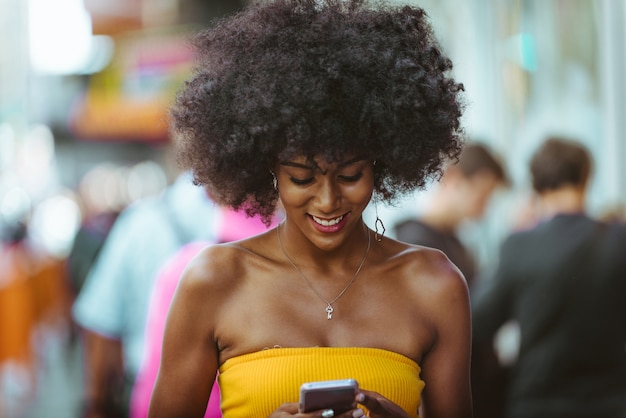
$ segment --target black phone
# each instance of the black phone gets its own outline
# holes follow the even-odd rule
[[[299,405],[300,412],[308,412],[325,409],[332,409],[337,414],[356,408],[356,402],[355,398],[358,391],[358,384],[356,380],[352,379],[342,379],[340,380],[331,380],[305,383],[301,385]]]

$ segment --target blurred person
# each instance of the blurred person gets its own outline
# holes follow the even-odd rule
[[[27,243],[27,224],[25,220],[15,220],[7,221],[0,216],[0,384],[0,416],[18,416],[23,412],[26,399],[31,398],[35,390],[37,370],[35,353],[33,349],[33,340],[37,319],[37,310],[33,279],[31,273],[35,257],[31,248]]]
[[[435,187],[424,210],[418,217],[402,221],[395,225],[395,232],[397,239],[408,243],[426,246],[442,250],[462,272],[471,290],[475,284],[479,273],[476,260],[470,248],[466,246],[458,236],[458,232],[465,222],[473,222],[482,219],[494,192],[499,188],[508,184],[508,177],[499,157],[485,145],[479,142],[467,143],[457,161],[449,162],[440,181]],[[474,346],[472,350],[472,370],[471,374],[474,416],[482,418],[500,418],[504,402],[503,384],[504,371],[500,366],[495,350],[491,343],[483,346]]]
[[[109,163],[97,164],[82,177],[77,190],[82,215],[81,224],[74,238],[70,252],[67,259],[69,281],[75,294],[79,293],[98,254],[119,213],[127,206],[128,201],[123,192],[125,179],[120,173],[120,167]]]
[[[17,213],[0,212],[0,416],[18,417],[25,413],[29,404],[37,396],[39,372],[45,367],[44,351],[49,345],[50,341],[66,331],[68,290],[65,284],[65,273],[63,261],[47,253],[43,247],[30,238],[30,219],[31,209],[30,205]],[[8,193],[0,198],[0,207],[4,206]]]
[[[161,355],[162,343],[167,313],[179,281],[188,263],[204,248],[213,243],[205,242],[194,242],[184,246],[160,268],[152,290],[146,328],[146,336],[145,351],[142,363],[133,387],[130,418],[146,418],[153,387],[157,377]],[[222,243],[241,240],[264,232],[269,228],[258,218],[250,218],[242,211],[234,211],[223,207],[221,213],[218,237],[218,242]],[[211,393],[204,417],[209,418],[221,418],[219,386],[216,382]]]
[[[199,240],[215,241],[215,225],[217,209],[203,188],[193,185],[189,172],[183,172],[158,196],[144,198],[128,206],[117,218],[73,306],[74,319],[83,331],[85,385],[83,418],[108,417],[124,417],[128,415],[129,398],[134,378],[139,369],[144,346],[144,332],[150,292],[159,267],[184,244]]]
[[[424,186],[429,178],[439,174],[442,162],[459,154],[464,139],[460,123],[462,86],[448,75],[453,66],[438,44],[423,8],[359,1],[279,0],[253,3],[245,10],[195,37],[197,67],[172,108],[174,130],[181,136],[180,159],[218,203],[270,220],[280,202],[285,217],[275,229],[241,241],[210,246],[202,250],[187,267],[170,306],[164,335],[161,362],[149,409],[149,417],[202,417],[218,375],[223,417],[362,417],[471,417],[469,363],[471,335],[468,288],[460,272],[441,251],[415,246],[383,236],[382,227],[372,231],[363,221],[363,212],[375,195],[385,202]],[[302,382],[352,377],[361,384],[353,408],[344,412],[328,409],[299,414],[298,395]]]
[[[482,218],[495,191],[508,183],[506,172],[498,157],[484,144],[475,142],[466,144],[457,161],[449,162],[439,183],[434,186],[430,199],[418,217],[400,221],[394,226],[397,239],[409,243],[426,246],[442,250],[461,271],[471,288],[477,276],[477,263],[470,249],[465,246],[458,235],[458,230],[465,222],[477,221]]]
[[[105,240],[120,212],[134,201],[160,193],[166,185],[166,173],[158,164],[149,160],[145,160],[127,167],[108,162],[97,164],[82,177],[78,187],[78,194],[81,211],[81,223],[75,235],[71,249],[67,259],[68,278],[75,294],[79,293],[103,245]],[[165,156],[169,155],[171,151],[166,149]]]
[[[512,320],[519,326],[520,337],[517,358],[511,367],[507,393],[506,418],[532,417],[537,418],[622,418],[626,416],[626,306],[623,301],[626,294],[626,224],[606,223],[592,219],[586,212],[587,187],[592,169],[592,158],[588,150],[578,142],[566,138],[550,137],[533,154],[529,167],[541,219],[534,227],[511,234],[502,244],[498,267],[492,280],[487,280],[472,294],[474,341],[489,343],[504,322]]]
[[[193,242],[185,245],[170,258],[160,269],[152,289],[146,326],[146,331],[144,355],[141,365],[133,385],[130,406],[130,418],[143,418],[147,416],[150,399],[158,371],[161,355],[162,340],[167,314],[171,300],[175,292],[178,282],[188,263],[197,255],[200,250],[214,243],[208,242]],[[206,408],[205,418],[212,418],[221,417],[221,412],[219,404],[219,387],[215,383]]]

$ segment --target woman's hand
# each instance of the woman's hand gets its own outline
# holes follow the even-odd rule
[[[358,403],[366,407],[369,412],[368,417],[373,418],[409,418],[409,415],[399,406],[383,396],[376,392],[364,390],[360,389],[356,399]],[[307,413],[298,413],[298,403],[285,403],[278,408],[269,418],[293,417],[304,418],[359,418],[365,416],[364,411],[359,408],[348,411],[341,414],[336,414],[331,410],[320,410]]]
[[[298,403],[285,403],[272,413],[269,418],[293,417],[304,418],[359,418],[364,416],[364,413],[362,409],[358,408],[347,411],[341,414],[336,414],[330,409],[316,411],[305,413],[298,413]],[[392,415],[383,415],[387,417]]]
[[[369,412],[368,417],[373,418],[409,418],[408,414],[399,406],[378,393],[361,389],[357,397],[357,402],[367,408]]]

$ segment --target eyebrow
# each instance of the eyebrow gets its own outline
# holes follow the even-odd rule
[[[291,161],[285,161],[280,163],[280,165],[298,168],[307,169],[313,170],[319,167],[317,164],[311,165],[304,164]],[[353,158],[339,163],[340,168],[350,165],[357,162],[365,160],[365,158],[359,157],[355,157]]]
[[[298,168],[309,169],[313,170],[316,167],[314,166],[308,165],[294,162],[288,161],[284,161],[286,162],[281,162],[280,165]]]

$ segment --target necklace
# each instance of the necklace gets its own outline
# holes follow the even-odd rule
[[[364,255],[359,265],[351,279],[347,283],[345,287],[339,292],[339,294],[329,301],[324,298],[315,288],[309,279],[304,274],[288,255],[285,251],[281,240],[278,226],[277,229],[277,236],[280,249],[283,254],[294,268],[318,297],[320,299],[327,305],[325,311],[327,315],[327,319],[331,321],[334,310],[333,305],[348,289],[352,285],[361,269],[363,266],[369,252],[371,243],[371,235],[368,230],[368,244]]]

